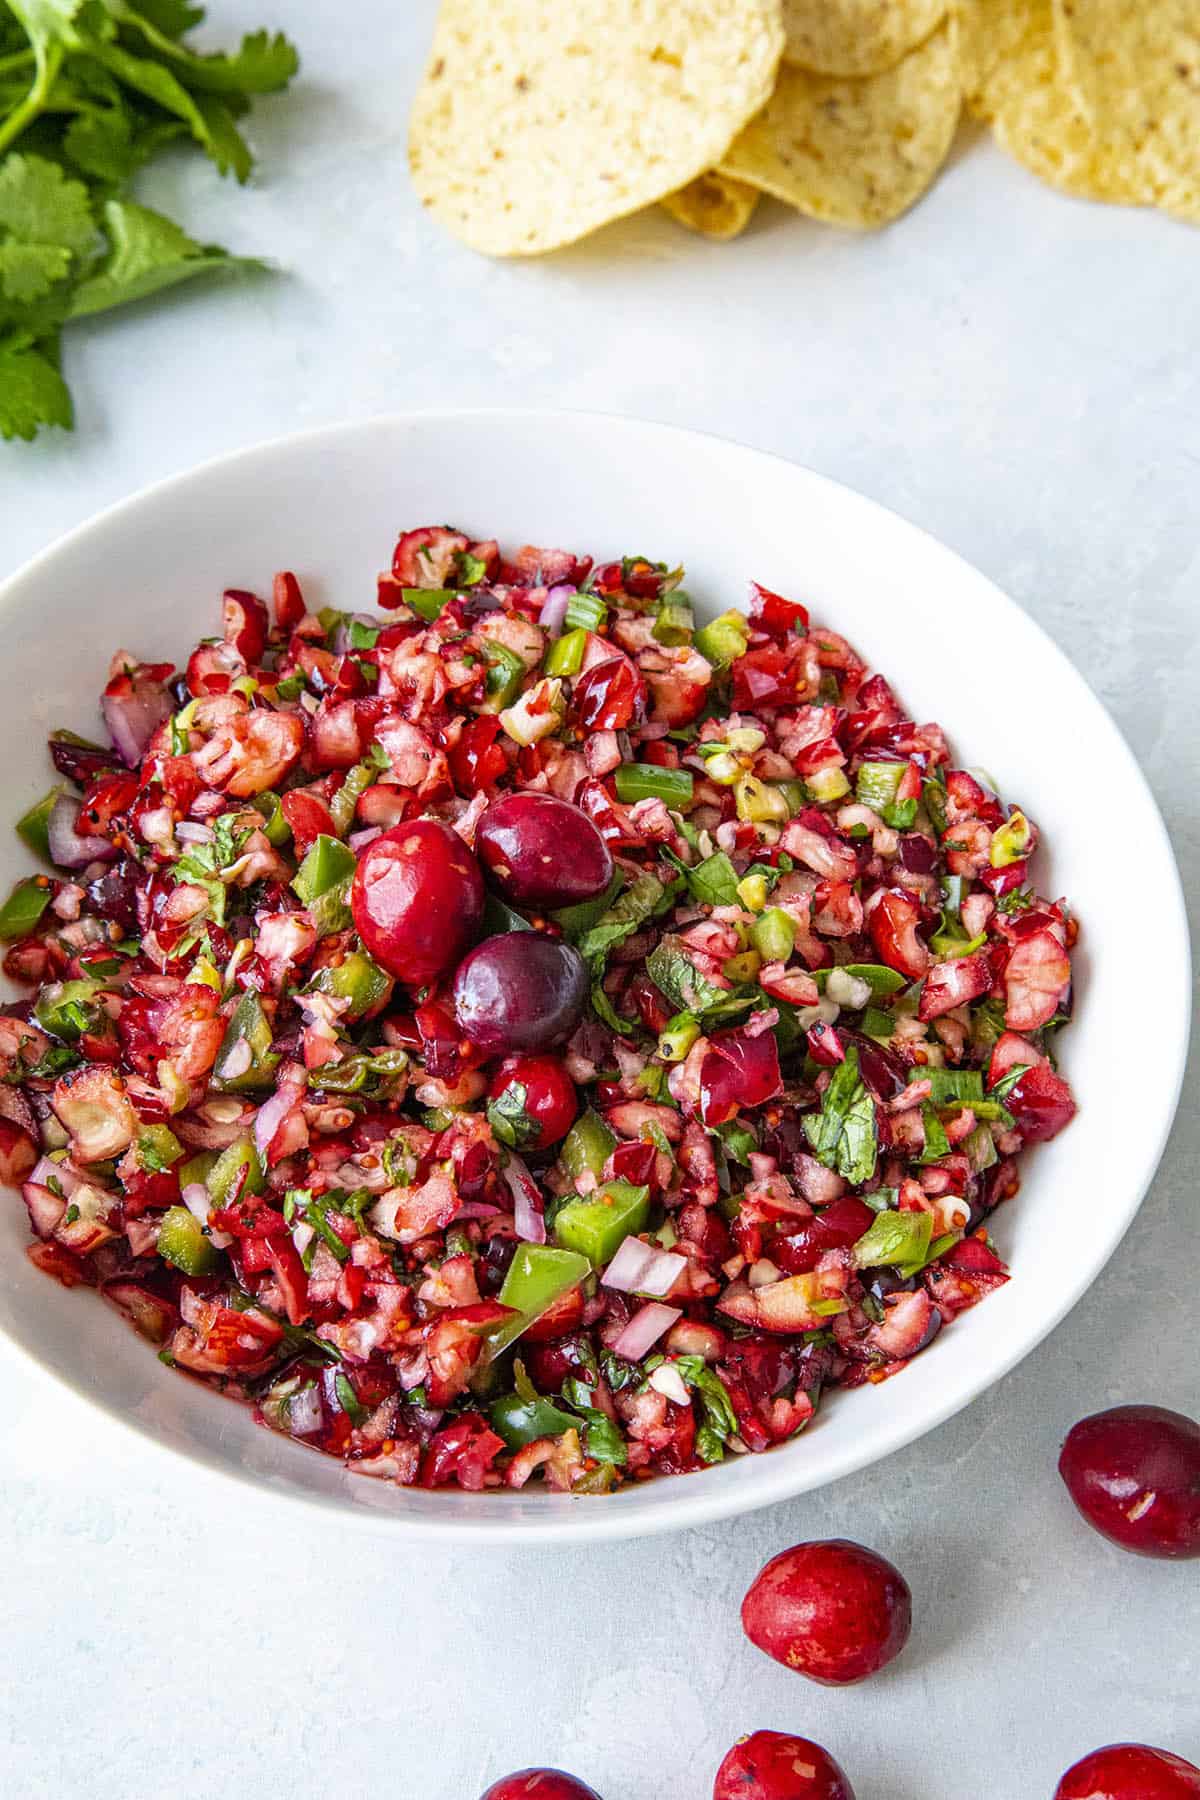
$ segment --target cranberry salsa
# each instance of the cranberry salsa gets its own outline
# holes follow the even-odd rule
[[[601,565],[556,549],[498,550],[443,526],[403,534],[371,615],[309,610],[295,575],[277,575],[272,602],[227,590],[220,637],[199,643],[182,673],[118,652],[101,703],[112,749],[59,730],[49,746],[61,782],[17,827],[53,872],[22,880],[0,912],[7,974],[31,992],[0,1017],[0,1173],[26,1200],[33,1263],[68,1286],[93,1286],[176,1366],[248,1402],[269,1428],[400,1484],[600,1491],[779,1445],[805,1428],[827,1389],[889,1378],[955,1318],[1009,1278],[986,1221],[1018,1189],[1018,1153],[1064,1128],[1076,1109],[1051,1047],[1070,1010],[1073,919],[1030,885],[1037,827],[952,759],[940,726],[910,720],[886,680],[797,603],[752,584],[750,606],[698,626],[677,571],[637,556]]]

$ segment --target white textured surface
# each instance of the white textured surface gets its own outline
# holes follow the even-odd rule
[[[0,1703],[0,1782],[6,1795],[120,1797],[155,1784],[225,1791],[468,1800],[503,1770],[544,1761],[573,1768],[610,1800],[707,1800],[718,1758],[740,1732],[764,1725],[810,1733],[840,1755],[862,1800],[1048,1800],[1061,1768],[1095,1743],[1133,1736],[1200,1758],[1197,1580],[1193,1570],[1126,1559],[1076,1523],[1052,1470],[1061,1433],[1082,1411],[1143,1397],[1197,1411],[1195,1073],[1156,1185],[1116,1262],[1035,1358],[942,1430],[860,1478],[749,1520],[639,1545],[516,1557],[376,1547],[198,1476],[111,1428],[2,1350],[10,1394],[0,1457],[4,1678]],[[1044,622],[1115,712],[1158,793],[1190,890],[1200,876],[1198,807],[1200,366],[1192,293],[1200,236],[1164,219],[1075,205],[1043,190],[984,144],[968,144],[920,210],[880,238],[847,238],[768,211],[741,243],[708,247],[651,215],[542,265],[484,265],[436,232],[409,199],[403,124],[433,6],[291,0],[286,21],[308,56],[305,86],[259,112],[260,183],[240,196],[185,159],[156,174],[146,196],[178,208],[195,233],[272,255],[291,272],[273,283],[188,295],[140,317],[76,331],[68,358],[81,420],[76,436],[0,450],[0,575],[103,504],[202,457],[309,422],[423,404],[545,402],[644,413],[741,437],[817,466],[912,516],[980,565]],[[742,1641],[736,1606],[761,1561],[797,1538],[831,1533],[865,1540],[899,1562],[917,1594],[916,1637],[901,1664],[869,1686],[839,1694],[808,1687]],[[261,0],[213,7],[222,29],[260,23]],[[1113,819],[1112,877],[1133,879]]]

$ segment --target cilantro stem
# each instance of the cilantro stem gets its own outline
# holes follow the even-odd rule
[[[6,57],[0,57],[0,77],[5,75],[35,62],[35,53],[31,48],[24,51],[13,53]]]
[[[63,48],[57,44],[43,50],[39,47],[36,54],[37,69],[33,83],[26,97],[13,111],[0,127],[0,155],[4,152],[43,111],[51,88],[58,75],[63,58]]]

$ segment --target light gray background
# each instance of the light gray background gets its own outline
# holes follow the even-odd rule
[[[1077,1523],[1053,1473],[1059,1438],[1080,1413],[1138,1398],[1197,1411],[1197,1086],[1193,1069],[1171,1146],[1137,1224],[1096,1288],[1030,1361],[952,1423],[866,1474],[772,1512],[671,1538],[573,1553],[471,1556],[339,1534],[336,1524],[254,1499],[124,1436],[2,1348],[5,1426],[0,1442],[1,1787],[10,1798],[186,1791],[470,1800],[497,1774],[531,1763],[565,1764],[611,1800],[707,1800],[720,1755],[742,1731],[767,1726],[812,1734],[840,1755],[862,1800],[1048,1800],[1061,1769],[1099,1742],[1137,1737],[1200,1759],[1196,1569],[1124,1558]],[[888,233],[858,239],[768,209],[739,243],[707,246],[653,213],[545,262],[499,266],[478,260],[422,217],[406,185],[404,122],[433,16],[432,0],[294,1],[273,11],[303,46],[306,75],[290,98],[264,103],[253,123],[262,173],[241,193],[186,156],[154,172],[143,191],[208,238],[275,258],[289,273],[271,281],[201,293],[71,333],[67,360],[80,418],[76,434],[0,449],[0,576],[103,505],[210,455],[294,428],[388,409],[457,404],[548,403],[636,413],[715,430],[792,456],[883,500],[950,543],[1017,597],[1071,654],[1122,725],[1163,806],[1189,889],[1200,874],[1197,731],[1200,708],[1200,371],[1195,303],[1200,234],[1162,218],[1068,202],[966,133],[933,195]],[[766,1557],[798,1539],[832,1533],[863,1540],[897,1560],[917,1594],[916,1638],[899,1666],[865,1688],[838,1693],[811,1687],[752,1651],[737,1626],[742,1591]],[[271,0],[213,4],[214,40],[270,16]],[[1108,863],[1113,881],[1138,880],[1114,817]],[[1114,1056],[1154,1055],[1133,1030]],[[1036,731],[1013,693],[1013,729]]]

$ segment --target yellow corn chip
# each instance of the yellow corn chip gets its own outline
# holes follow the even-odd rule
[[[946,13],[946,0],[782,0],[786,40],[784,59],[815,72],[847,76],[874,74],[893,66],[934,30]]]
[[[859,80],[820,76],[785,64],[768,106],[734,142],[720,163],[721,172],[751,183],[814,218],[858,228],[878,227],[908,210],[928,187],[949,152],[960,108],[959,74],[951,27],[945,24],[893,69]]]
[[[748,223],[759,201],[759,191],[754,187],[713,170],[697,178],[674,194],[665,197],[660,204],[677,222],[702,235],[716,240],[729,240],[739,235]]]
[[[1062,73],[1077,94],[1114,182],[1131,198],[1200,221],[1200,5],[1197,0],[1054,0],[1056,39]]]
[[[439,219],[473,248],[493,255],[527,255],[550,250],[673,193],[717,163],[737,131],[767,102],[784,43],[778,0],[442,0],[428,69],[415,101],[410,126],[410,164],[417,194]]]

